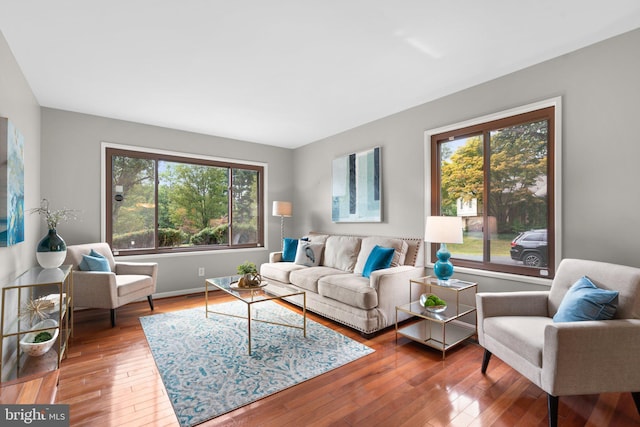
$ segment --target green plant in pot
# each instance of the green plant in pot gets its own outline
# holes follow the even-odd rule
[[[237,269],[238,274],[242,275],[238,283],[238,287],[243,288],[256,287],[260,285],[261,281],[261,277],[257,270],[257,268],[255,264],[246,260],[244,263],[239,265]]]

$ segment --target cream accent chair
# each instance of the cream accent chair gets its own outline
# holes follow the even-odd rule
[[[72,273],[73,287],[73,302],[75,307],[82,307],[110,309],[111,315],[111,326],[115,327],[115,309],[130,302],[142,298],[147,297],[150,308],[154,310],[152,295],[156,290],[157,271],[158,267],[157,263],[116,262],[107,243],[92,243],[68,246],[64,265],[73,265]],[[82,260],[84,254],[88,255],[92,249],[106,257],[111,268],[111,272],[81,271],[78,267]]]
[[[640,269],[608,263],[573,259],[565,259],[560,263],[550,291],[486,293],[477,293],[478,336],[480,344],[485,348],[481,371],[485,375],[491,355],[494,354],[548,394],[548,417],[550,426],[557,426],[559,396],[594,394],[610,392],[631,392],[637,409],[640,414],[640,310]],[[603,321],[586,321],[554,323],[552,319],[568,289],[585,274],[599,288],[619,291],[618,306],[614,319]]]

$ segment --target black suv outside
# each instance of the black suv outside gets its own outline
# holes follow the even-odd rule
[[[534,230],[526,231],[519,234],[511,243],[510,255],[513,260],[522,261],[525,266],[536,267],[543,267],[547,265],[547,229],[536,229]]]

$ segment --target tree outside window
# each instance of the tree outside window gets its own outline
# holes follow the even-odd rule
[[[554,106],[531,112],[432,135],[431,139],[432,195],[431,205],[432,215],[461,216],[464,224],[464,243],[448,245],[453,257],[461,266],[536,276],[552,277],[554,269],[554,188],[553,153]],[[535,244],[524,238],[535,232],[537,238]]]
[[[114,251],[132,253],[166,252],[170,251],[252,247],[263,246],[262,190],[263,168],[259,166],[187,158],[108,148],[107,155],[108,186],[107,191],[108,208],[107,237]]]

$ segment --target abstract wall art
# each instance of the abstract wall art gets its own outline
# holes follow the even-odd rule
[[[381,182],[380,147],[376,147],[369,150],[350,154],[333,160],[332,169],[332,222],[382,222],[381,199]]]
[[[0,246],[4,247],[14,245],[24,241],[24,138],[17,128],[6,118],[0,118]]]

